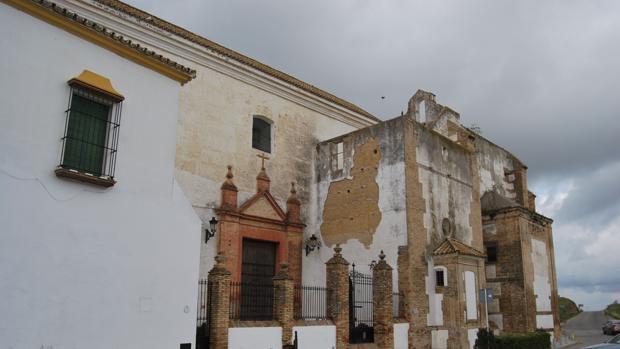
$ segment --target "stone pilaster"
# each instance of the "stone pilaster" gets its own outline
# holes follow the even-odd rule
[[[349,340],[349,288],[348,267],[349,263],[342,257],[340,245],[336,245],[333,256],[326,264],[326,284],[328,291],[328,296],[327,307],[328,317],[332,320],[336,327],[336,349],[344,349],[348,348]]]
[[[412,119],[407,118],[403,120],[404,132],[405,169],[407,228],[407,265],[409,278],[407,280],[408,285],[405,302],[409,305],[409,313],[405,315],[409,321],[409,349],[431,349],[432,340],[430,328],[426,325],[429,308],[429,302],[426,287],[426,279],[428,275],[428,262],[427,249],[429,242],[427,236],[427,231],[424,225],[424,216],[426,209],[426,204],[423,197],[416,152],[417,146],[417,126]]]
[[[227,349],[228,343],[229,313],[231,273],[226,268],[224,264],[225,256],[219,255],[215,257],[216,263],[209,273],[208,277],[208,281],[210,289],[210,306],[209,310],[210,332],[210,348],[217,349]]]
[[[409,272],[408,261],[409,263],[408,254],[408,246],[399,246],[398,249],[397,265],[398,273],[398,291],[400,295],[399,300],[399,306],[398,308],[400,312],[398,315],[399,318],[405,318],[409,323],[411,320],[411,307],[408,301],[409,298],[404,296],[410,294],[409,288],[410,284],[409,283]]]
[[[288,264],[283,262],[280,266],[280,270],[277,275],[273,277],[274,289],[275,287],[274,298],[275,316],[282,328],[282,342],[283,346],[292,344],[292,331],[294,319],[294,284],[293,280],[288,273]]]
[[[375,344],[380,348],[393,348],[394,344],[393,329],[393,296],[392,273],[392,268],[385,260],[385,254],[381,251],[379,262],[374,267],[372,271],[373,279],[373,316],[374,336]]]
[[[230,210],[234,211],[237,207],[237,200],[238,190],[236,186],[233,181],[232,165],[228,165],[227,168],[226,180],[224,182],[221,187],[221,200],[220,209],[226,210]]]

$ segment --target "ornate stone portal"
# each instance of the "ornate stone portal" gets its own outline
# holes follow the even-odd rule
[[[227,256],[226,265],[231,272],[233,281],[242,281],[243,246],[245,241],[250,240],[275,244],[275,253],[274,274],[278,272],[282,263],[289,263],[288,273],[297,285],[301,282],[301,258],[303,230],[305,226],[300,217],[300,203],[297,198],[294,183],[292,183],[287,205],[286,212],[280,207],[270,192],[270,179],[267,174],[263,163],[261,170],[257,176],[256,193],[239,207],[237,200],[237,189],[233,181],[232,166],[228,166],[228,171],[225,182],[221,185],[221,206],[216,210],[220,219],[218,252]]]

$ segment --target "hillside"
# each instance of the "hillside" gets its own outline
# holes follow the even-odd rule
[[[607,306],[607,307],[605,310],[605,314],[611,317],[616,319],[620,319],[620,304],[618,304],[618,301],[615,301],[615,302]]]
[[[560,322],[564,322],[573,317],[579,314],[581,311],[577,306],[571,299],[563,297],[559,297],[559,304]]]

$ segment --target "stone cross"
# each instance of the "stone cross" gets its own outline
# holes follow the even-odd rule
[[[261,158],[262,162],[261,167],[264,171],[265,168],[264,163],[265,165],[265,160],[269,160],[270,158],[263,153],[262,154],[258,154],[257,157]]]

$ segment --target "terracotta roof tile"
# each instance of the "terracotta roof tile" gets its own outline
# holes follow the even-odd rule
[[[153,59],[182,73],[187,76],[187,81],[196,77],[196,71],[190,68],[184,66],[170,59],[126,38],[104,26],[81,16],[77,13],[62,7],[48,0],[27,0],[39,6],[67,19],[89,30],[116,42],[133,50],[151,59]]]
[[[237,61],[292,85],[303,90],[369,118],[375,121],[382,121],[370,113],[352,103],[347,101],[285,73],[225,47],[199,35],[193,33],[185,29],[118,0],[95,0],[98,2],[116,10],[132,16],[142,21],[174,34],[223,55],[231,58]]]
[[[446,238],[433,252],[434,256],[454,254],[468,255],[471,256],[484,258],[487,256],[482,252],[478,251],[478,250],[455,239],[451,238]]]

